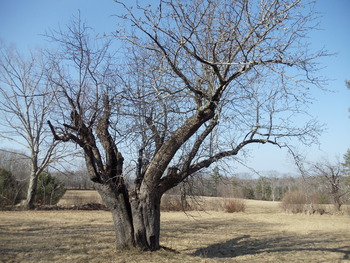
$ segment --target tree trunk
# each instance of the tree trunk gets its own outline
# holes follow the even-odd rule
[[[116,233],[116,246],[118,250],[125,250],[133,248],[135,245],[133,235],[132,217],[127,190],[124,188],[117,192],[110,188],[110,185],[103,185],[96,182],[95,186],[100,195],[101,195],[102,199],[107,206],[111,210],[114,224],[114,229]]]
[[[114,228],[116,235],[116,244],[117,250],[128,250],[134,248],[138,248],[144,251],[154,251],[160,248],[159,239],[160,241],[160,198],[158,194],[146,194],[141,197],[130,200],[127,191],[116,194],[111,190],[109,186],[98,184],[95,185],[104,202],[111,210],[114,224]]]
[[[335,212],[336,211],[338,212],[341,211],[342,202],[340,197],[338,195],[334,195],[333,200]]]
[[[26,200],[25,207],[27,209],[32,209],[34,208],[35,194],[36,196],[37,183],[38,177],[36,173],[31,173],[29,181],[29,183]]]
[[[142,197],[141,199],[133,200],[131,204],[132,211],[133,217],[133,222],[135,243],[136,247],[145,250],[154,251],[160,249],[160,242],[159,244],[160,236],[160,196],[156,193],[151,193],[151,195],[147,194]]]

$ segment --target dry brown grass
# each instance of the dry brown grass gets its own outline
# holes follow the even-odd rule
[[[164,194],[162,198],[161,210],[166,212],[173,211],[184,211],[182,210],[191,211],[223,211],[228,210],[227,206],[234,203],[241,206],[239,210],[244,210],[243,206],[243,201],[239,199],[231,198],[204,197],[187,197],[186,200],[181,200],[181,197],[176,195],[168,195]],[[61,207],[78,207],[83,205],[92,203],[97,204],[103,204],[102,200],[97,191],[93,190],[67,190],[66,192],[57,205]]]
[[[350,262],[350,217],[345,215],[320,215],[288,214],[281,212],[278,203],[246,200],[246,213],[227,213],[214,211],[185,213],[181,212],[162,212],[161,244],[176,251],[162,250],[152,253],[142,253],[136,250],[128,252],[116,252],[114,246],[114,233],[112,229],[112,221],[110,213],[105,211],[1,211],[0,218],[0,262],[162,262],[313,262]]]
[[[63,196],[60,200],[57,205],[59,206],[66,207],[79,206],[90,203],[95,203],[102,204],[102,199],[100,196],[97,191],[91,190],[67,190]]]

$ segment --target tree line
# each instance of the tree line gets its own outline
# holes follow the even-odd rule
[[[343,162],[331,165],[329,163],[317,164],[317,170],[312,174],[306,177],[294,174],[282,174],[276,171],[270,171],[255,175],[247,173],[235,174],[229,176],[220,174],[220,170],[217,166],[211,171],[203,172],[192,177],[168,191],[167,194],[179,196],[183,198],[190,198],[194,196],[204,196],[230,198],[238,198],[269,201],[282,201],[286,194],[294,193],[302,196],[305,203],[309,202],[315,204],[334,204],[338,212],[343,204],[349,204],[350,200],[350,149],[344,156]],[[25,197],[30,171],[28,161],[22,158],[20,154],[13,152],[4,151],[0,150],[0,187],[1,197],[0,207],[17,205]],[[91,182],[88,173],[86,169],[82,169],[74,171],[44,173],[39,176],[38,181],[38,192],[35,201],[36,205],[53,205],[57,203],[65,191],[71,189],[94,190],[94,186]],[[128,183],[132,189],[133,180],[129,177]]]

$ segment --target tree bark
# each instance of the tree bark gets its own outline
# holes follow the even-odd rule
[[[144,250],[154,251],[160,249],[160,197],[157,193],[145,194],[140,200],[133,200],[131,203],[133,218],[134,234],[136,248],[137,247]]]
[[[114,224],[114,228],[116,235],[116,246],[117,250],[128,250],[134,248],[138,248],[144,251],[154,251],[160,249],[160,195],[152,193],[150,194],[145,194],[140,198],[132,198],[130,199],[127,191],[121,191],[117,194],[107,185],[96,184],[96,187],[106,205],[111,209],[112,216]]]
[[[338,188],[337,191],[336,189],[334,193],[333,191],[333,203],[335,211],[339,212],[340,211],[341,211],[342,202],[341,197],[339,193],[339,192]]]
[[[35,194],[36,196],[37,183],[38,177],[36,173],[32,172],[30,176],[28,188],[26,200],[25,206],[23,206],[27,209],[32,209],[34,208]]]
[[[96,182],[95,186],[105,204],[109,207],[111,211],[114,224],[114,228],[116,235],[116,246],[118,250],[126,250],[135,247],[133,236],[134,230],[133,232],[132,217],[131,210],[129,201],[128,194],[125,188],[117,192],[111,189],[110,185],[103,185]]]

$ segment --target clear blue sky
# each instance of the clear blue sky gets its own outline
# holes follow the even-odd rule
[[[310,108],[310,113],[316,116],[323,123],[327,124],[327,129],[320,139],[321,146],[301,149],[307,154],[308,160],[315,161],[324,157],[332,160],[337,156],[342,158],[343,155],[350,146],[350,122],[348,109],[350,105],[350,91],[345,86],[345,80],[350,78],[350,0],[316,0],[317,11],[323,15],[320,27],[324,29],[311,34],[312,48],[320,48],[324,47],[337,55],[322,60],[323,69],[321,75],[331,80],[328,87],[334,91],[333,93],[318,91],[313,94],[317,100]],[[0,0],[0,38],[7,44],[14,44],[23,52],[30,48],[40,47],[47,44],[42,36],[48,28],[54,29],[59,26],[64,27],[68,22],[72,15],[76,15],[80,9],[83,19],[100,34],[107,33],[114,31],[117,21],[113,15],[118,14],[118,8],[113,0]],[[295,172],[295,167],[285,151],[266,145],[252,148],[251,158],[246,163],[259,171],[276,170],[282,172]],[[247,171],[247,169],[238,166],[238,171]]]

